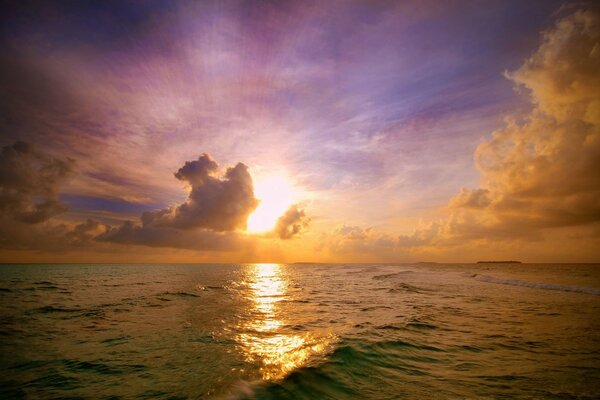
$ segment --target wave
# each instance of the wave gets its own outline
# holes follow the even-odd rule
[[[83,310],[84,309],[76,308],[70,308],[54,306],[48,305],[49,306],[44,306],[33,309],[28,311],[28,314],[34,314],[41,313],[39,314],[56,313],[65,313],[82,312]]]
[[[404,292],[422,294],[428,292],[430,292],[430,290],[405,283],[398,283],[393,287],[389,289],[388,288],[388,293],[402,293]]]
[[[322,362],[296,369],[280,381],[256,383],[240,382],[233,389],[232,395],[225,398],[245,399],[336,399],[373,397],[382,398],[394,398],[405,380],[398,377],[404,376],[408,381],[416,376],[424,376],[429,374],[429,366],[439,363],[439,355],[444,353],[443,349],[428,345],[415,343],[403,340],[394,340],[374,342],[354,339],[346,339]]]
[[[568,292],[582,293],[596,295],[600,295],[600,289],[596,288],[564,285],[554,284],[542,282],[529,281],[514,279],[503,279],[488,275],[473,274],[471,277],[479,281],[484,282],[498,284],[535,288]]]
[[[360,274],[365,273],[376,272],[381,270],[381,268],[377,266],[368,266],[370,267],[361,268],[355,271],[349,271],[345,273],[347,274]]]
[[[158,298],[162,300],[163,301],[165,301],[163,296],[173,296],[185,298],[187,297],[190,298],[197,298],[201,296],[195,293],[180,291],[178,292],[165,292],[158,294]]]
[[[125,312],[130,311],[128,307],[124,307],[125,302],[119,303],[109,303],[101,304],[87,308],[83,307],[69,307],[57,305],[48,305],[35,308],[29,310],[25,313],[28,315],[46,314],[55,315],[61,319],[75,319],[85,317],[95,319],[104,319],[106,312]]]
[[[73,372],[87,372],[105,375],[124,375],[135,372],[145,371],[147,367],[141,364],[131,364],[113,365],[105,363],[101,361],[64,360],[63,363],[66,370]]]

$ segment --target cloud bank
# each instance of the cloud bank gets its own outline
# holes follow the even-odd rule
[[[70,159],[58,159],[37,150],[33,145],[22,141],[18,141],[11,146],[4,146],[0,155],[0,215],[5,218],[24,223],[35,224],[46,221],[56,215],[64,212],[68,209],[60,202],[58,191],[60,186],[73,171],[74,161]]]
[[[43,151],[39,150],[32,144],[18,140],[13,145],[3,147],[0,156],[0,248],[5,249],[60,251],[72,248],[88,246],[94,243],[96,237],[106,231],[107,227],[98,221],[88,220],[80,224],[70,225],[53,221],[54,218],[68,211],[66,205],[61,202],[59,194],[60,188],[75,172],[75,161],[69,158],[63,159],[54,157]]]
[[[245,228],[248,215],[258,206],[258,201],[254,196],[252,179],[246,166],[241,163],[229,168],[220,176],[218,164],[207,154],[202,154],[197,160],[188,162],[175,173],[175,177],[190,186],[188,198],[181,204],[155,211],[143,212],[138,223],[129,220],[117,227],[108,225],[93,219],[88,219],[80,223],[57,222],[51,219],[68,210],[59,200],[59,188],[74,171],[74,160],[61,160],[39,151],[31,143],[17,142],[11,146],[4,147],[0,156],[0,248],[9,249],[57,251],[80,248],[91,248],[110,243],[215,251],[242,251],[252,248],[254,238],[239,232]],[[302,210],[292,207],[279,220],[275,231],[279,237],[287,239],[297,235],[307,226],[308,219]]]
[[[156,227],[145,225],[139,225],[132,221],[127,221],[119,227],[113,227],[104,233],[94,239],[103,242],[108,242],[133,245],[140,245],[152,247],[167,247],[196,250],[213,251],[217,251],[240,250],[250,246],[252,241],[236,232],[228,232],[222,233],[204,229],[195,230],[174,228],[170,227]]]
[[[594,224],[600,222],[600,118],[600,15],[597,9],[579,11],[559,21],[553,29],[544,33],[542,45],[517,71],[506,74],[518,87],[529,91],[534,107],[522,121],[512,116],[505,127],[493,133],[491,139],[477,147],[475,155],[476,164],[481,173],[483,187],[472,190],[464,189],[449,202],[452,215],[445,228],[446,234],[462,237],[521,235],[536,234],[546,229]]]
[[[462,188],[447,204],[447,218],[423,224],[411,234],[395,236],[359,227],[344,227],[331,233],[329,239],[330,246],[334,251],[379,252],[389,247],[403,252],[418,249],[436,251],[447,246],[459,246],[476,241],[486,241],[497,244],[513,240],[526,241],[543,240],[545,234],[559,228],[571,228],[597,235],[600,219],[600,117],[600,13],[598,8],[580,10],[558,21],[552,29],[543,33],[541,46],[516,71],[504,74],[520,89],[529,94],[532,107],[523,117],[520,112],[508,117],[504,127],[492,133],[491,138],[478,146],[474,156],[476,165],[481,175],[481,187],[473,189]]]

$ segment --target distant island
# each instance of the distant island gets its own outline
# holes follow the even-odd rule
[[[517,264],[521,264],[521,261],[509,260],[507,261],[477,261],[478,264],[491,263],[508,263]]]

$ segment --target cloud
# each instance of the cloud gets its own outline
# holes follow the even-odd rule
[[[559,21],[554,29],[545,33],[542,45],[516,72],[507,74],[516,84],[529,90],[534,107],[523,123],[512,121],[503,128],[493,133],[491,139],[478,147],[475,154],[476,163],[482,175],[483,188],[471,192],[471,200],[478,198],[482,211],[495,217],[495,225],[501,231],[511,226],[518,230],[536,231],[547,228],[583,225],[600,222],[600,110],[600,15],[597,9],[580,11]],[[455,207],[466,192],[462,191],[452,202]],[[474,218],[474,223],[491,216],[483,215]],[[461,207],[469,207],[472,203],[466,202]]]
[[[129,220],[116,228],[91,219],[78,224],[56,223],[51,218],[66,211],[66,207],[59,201],[59,187],[73,171],[74,161],[57,159],[37,150],[33,145],[17,141],[14,145],[4,147],[0,156],[0,248],[9,249],[59,251],[76,248],[97,246],[107,242],[202,250],[226,250],[246,248],[250,241],[233,230],[245,227],[247,217],[259,202],[254,198],[252,180],[245,165],[241,163],[227,170],[222,177],[218,177],[219,165],[205,153],[195,161],[188,162],[174,174],[176,178],[190,185],[191,191],[186,201],[180,205],[157,211],[142,213],[140,225]],[[289,220],[288,237],[297,234],[303,221],[303,214]]]
[[[489,196],[490,192],[488,189],[479,189],[471,190],[464,188],[462,188],[459,194],[452,198],[449,203],[449,207],[456,207],[485,208],[490,204],[491,200]]]
[[[12,146],[4,146],[0,155],[0,215],[4,218],[23,223],[34,224],[44,222],[56,215],[67,211],[66,207],[60,202],[58,188],[73,171],[74,161],[70,159],[58,159],[38,150],[31,144],[17,140]]]
[[[71,230],[64,235],[66,240],[70,245],[77,246],[82,246],[89,245],[101,235],[111,228],[110,227],[97,221],[88,218],[86,221],[77,225]]]
[[[53,222],[52,218],[67,211],[67,207],[60,202],[59,189],[74,172],[75,161],[71,159],[59,159],[39,150],[32,144],[18,140],[11,146],[4,146],[0,155],[0,248],[7,249],[62,251],[69,248],[78,247],[91,244],[97,236],[105,232],[107,227],[99,222],[90,220],[74,225]]]
[[[577,231],[592,236],[600,227],[600,120],[600,17],[599,8],[580,10],[558,21],[554,27],[543,34],[543,42],[537,50],[518,70],[505,74],[520,89],[525,89],[531,97],[532,107],[525,117],[509,116],[504,127],[492,133],[491,138],[478,146],[475,152],[475,163],[481,175],[481,187],[473,189],[464,188],[448,201],[447,217],[420,225],[412,234],[393,236],[371,229],[344,226],[323,239],[333,251],[362,253],[367,252],[380,252],[390,248],[399,251],[437,252],[441,249],[451,247],[461,248],[468,244],[492,244],[492,249],[512,241],[542,242],[546,236],[558,238],[557,228],[569,228],[570,235]]]
[[[207,154],[203,154],[196,160],[187,162],[174,175],[177,179],[188,184],[191,189],[188,197],[183,204],[156,211],[144,212],[141,216],[141,225],[128,220],[119,227],[113,227],[97,237],[97,241],[142,245],[154,247],[169,247],[200,250],[220,251],[245,248],[251,245],[251,239],[236,231],[245,228],[248,216],[258,206],[258,201],[254,196],[252,179],[247,168],[242,162],[233,167],[228,168],[223,176],[219,177],[219,165]]]
[[[298,209],[296,205],[293,205],[278,219],[274,231],[277,236],[282,239],[290,239],[299,235],[308,228],[310,220],[303,210]]]
[[[5,219],[0,219],[0,249],[21,250],[31,250],[53,252],[62,252],[79,248],[88,248],[95,245],[96,238],[106,232],[110,227],[97,221],[89,219],[79,224],[74,224],[56,223],[49,221],[37,224],[32,224],[15,221],[9,222]]]
[[[600,86],[600,75],[598,71],[600,60],[600,8],[581,9],[570,16],[559,20],[553,29],[544,33],[542,45],[524,64],[521,68],[507,76],[519,84],[525,86],[531,91],[532,99],[542,113],[549,116],[559,123],[577,120],[597,126],[600,125],[600,97],[598,90]]]
[[[66,209],[59,201],[58,187],[73,170],[73,161],[57,159],[36,150],[32,145],[19,141],[12,146],[5,147],[0,157],[1,208],[0,221],[0,248],[14,250],[64,251],[84,248],[102,251],[107,249],[110,243],[156,247],[166,247],[207,251],[252,251],[257,239],[239,231],[245,227],[248,216],[256,207],[259,202],[254,196],[252,179],[246,166],[241,163],[229,168],[221,176],[218,164],[207,154],[201,155],[197,160],[187,162],[173,176],[189,185],[190,191],[187,199],[181,204],[159,210],[142,213],[139,222],[127,221],[118,226],[111,226],[92,219],[77,223],[49,220]],[[273,233],[283,239],[289,239],[298,235],[307,228],[309,220],[304,211],[292,205],[279,220]]]
[[[514,238],[536,240],[541,239],[545,231],[555,228],[582,227],[600,223],[600,102],[600,11],[596,8],[580,10],[558,21],[554,28],[544,33],[542,46],[517,70],[506,74],[518,87],[529,92],[533,107],[525,118],[509,117],[505,126],[492,134],[490,139],[477,147],[475,154],[476,165],[481,174],[482,187],[473,190],[463,189],[449,201],[450,217],[438,224],[438,234],[430,239],[449,243],[463,239],[509,240]]]
[[[399,248],[404,248],[417,247],[425,245],[431,245],[435,243],[443,229],[443,225],[438,222],[432,222],[427,224],[423,224],[416,229],[411,235],[400,235],[396,238],[395,243]]]
[[[16,221],[3,217],[0,221],[0,249],[23,250],[63,250],[63,240],[68,230],[67,226],[62,225],[53,225],[46,223],[42,223],[33,225]]]
[[[110,228],[108,231],[96,237],[97,241],[125,244],[142,245],[152,247],[169,247],[186,249],[215,251],[240,250],[251,242],[237,232],[217,232],[205,229],[193,230],[186,230],[170,227],[156,227],[136,224],[132,221],[127,221],[119,227]]]
[[[358,226],[351,226],[343,225],[335,230],[331,233],[324,235],[324,240],[331,249],[336,252],[349,253],[378,253],[387,252],[393,254],[400,249],[405,250],[409,248],[433,244],[439,235],[440,229],[440,224],[436,222],[435,223],[423,224],[410,235],[401,235],[395,236],[388,233],[382,232],[372,227],[365,228]]]
[[[244,163],[239,163],[234,167],[228,168],[223,177],[218,177],[219,165],[207,154],[202,154],[197,160],[187,162],[174,174],[176,178],[190,185],[191,191],[186,201],[182,204],[157,211],[145,212],[141,215],[141,225],[129,220],[119,227],[111,228],[97,237],[99,241],[162,247],[171,247],[201,250],[223,251],[235,249],[239,250],[252,247],[255,239],[238,231],[245,228],[248,217],[258,205],[258,201],[254,196],[252,179]],[[293,205],[278,219],[275,227],[268,237],[275,235],[281,239],[290,239],[299,235],[307,229],[310,220],[304,211]]]
[[[144,227],[159,227],[185,229],[203,228],[218,231],[230,231],[241,228],[245,228],[247,219],[257,206],[259,202],[254,196],[252,179],[247,168],[243,163],[239,163],[234,167],[228,168],[222,180],[217,175],[219,165],[206,154],[202,154],[196,161],[187,162],[175,173],[175,177],[191,186],[191,190],[188,198],[183,204],[157,211],[143,213],[141,218]]]
[[[316,250],[328,249],[334,254],[349,254],[353,255],[360,254],[369,254],[373,257],[384,257],[394,251],[397,245],[393,236],[380,232],[372,228],[363,228],[359,226],[354,226],[342,225],[330,233],[323,234]]]

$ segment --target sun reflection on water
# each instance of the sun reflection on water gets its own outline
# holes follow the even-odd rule
[[[251,299],[254,304],[250,320],[245,322],[243,327],[246,333],[240,335],[239,340],[242,344],[245,357],[248,362],[260,364],[260,371],[263,379],[267,380],[280,379],[295,369],[307,363],[312,356],[325,352],[333,340],[332,336],[315,337],[311,334],[286,333],[281,309],[277,306],[279,302],[288,298],[288,291],[289,281],[282,272],[282,266],[278,264],[256,264],[251,266],[249,287]]]

